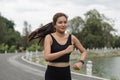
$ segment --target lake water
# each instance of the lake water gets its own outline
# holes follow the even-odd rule
[[[93,68],[92,66],[93,71],[92,71],[94,76],[96,76],[106,78],[112,80],[120,80],[120,56],[118,57],[111,57],[97,58],[90,59],[92,62]],[[86,65],[84,65],[82,69],[81,68],[80,73],[82,73],[86,74]],[[72,64],[76,62],[77,61],[72,61],[71,65]],[[78,70],[77,72],[79,72]]]
[[[103,58],[96,58],[90,60],[93,62],[93,75],[95,75],[101,77],[108,78],[112,80],[120,80],[120,56],[118,57],[111,57],[107,58],[109,57],[105,58],[107,57]]]

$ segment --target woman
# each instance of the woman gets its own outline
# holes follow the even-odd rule
[[[86,57],[86,51],[85,49],[79,41],[74,35],[72,35],[65,33],[65,32],[67,28],[67,23],[68,19],[67,15],[66,15],[63,13],[56,13],[53,17],[53,22],[49,23],[42,27],[32,32],[29,36],[29,41],[33,40],[31,39],[39,38],[39,43],[45,42],[44,43],[44,56],[46,61],[48,61],[48,64],[47,69],[45,73],[45,80],[72,80],[71,77],[70,66],[69,61],[69,57],[71,53],[72,52],[74,47],[73,47],[74,45],[78,48],[81,53],[81,57],[79,62],[75,63],[73,66],[74,69],[79,70],[81,69],[83,64],[84,64],[84,61]]]

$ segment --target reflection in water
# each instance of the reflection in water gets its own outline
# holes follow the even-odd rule
[[[92,66],[93,71],[93,75],[100,77],[107,78],[113,80],[120,80],[120,56],[118,57],[109,57],[99,58],[95,58],[91,59],[91,60],[93,64],[93,68]],[[86,69],[86,65],[84,65],[82,69],[78,72],[83,73],[85,74]],[[72,61],[71,64],[75,63],[76,62],[78,61]]]
[[[117,80],[120,80],[120,72],[119,68],[120,64],[120,57],[110,57],[108,58],[97,58],[91,59],[93,62],[93,75],[99,76],[102,77],[111,79],[114,78]]]

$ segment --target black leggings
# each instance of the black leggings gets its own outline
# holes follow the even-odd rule
[[[64,67],[59,67],[49,66],[48,64],[47,69],[45,73],[45,80],[71,80],[70,66]]]

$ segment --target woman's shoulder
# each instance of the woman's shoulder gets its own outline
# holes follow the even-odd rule
[[[51,39],[51,35],[53,34],[47,34],[45,37],[45,39]]]
[[[71,34],[72,41],[75,42],[77,42],[75,41],[79,39],[75,36],[76,35]]]
[[[76,38],[76,36],[72,34],[68,34],[71,35],[72,39]]]

